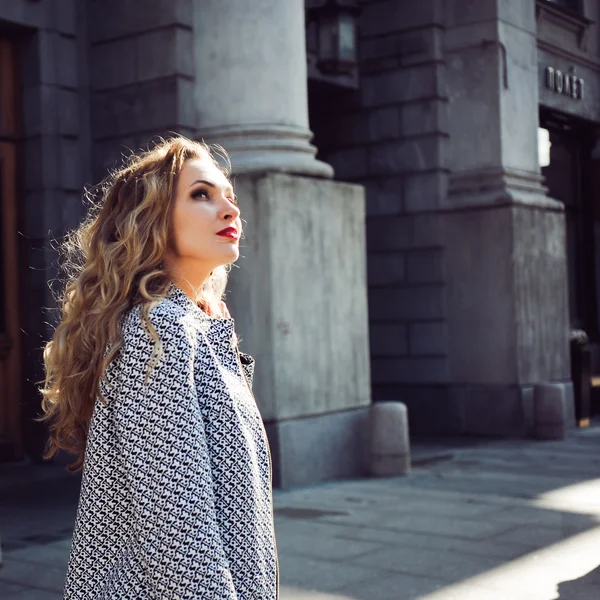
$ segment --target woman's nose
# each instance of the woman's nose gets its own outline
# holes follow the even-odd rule
[[[223,202],[222,217],[227,220],[236,220],[240,215],[240,210],[231,200],[227,198],[223,198]]]

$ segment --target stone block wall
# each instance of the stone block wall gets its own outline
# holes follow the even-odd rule
[[[416,4],[393,1],[370,0],[363,3],[359,27],[360,89],[334,102],[311,107],[311,120],[321,157],[334,166],[337,179],[361,183],[366,188],[369,303],[373,400],[406,400],[408,390],[414,385],[438,386],[448,381],[448,361],[445,286],[446,277],[439,215],[435,212],[441,205],[447,189],[446,147],[447,143],[447,100],[444,80],[442,2],[427,0]]]
[[[20,317],[22,357],[22,400],[26,450],[35,458],[40,455],[44,441],[43,427],[31,419],[39,414],[40,397],[36,386],[42,377],[41,347],[48,338],[56,316],[52,288],[56,289],[57,265],[53,246],[67,230],[75,226],[82,218],[81,188],[89,173],[90,142],[87,121],[87,63],[85,17],[84,4],[74,0],[50,0],[42,2],[15,0],[0,3],[0,21],[9,24],[10,35],[15,45],[18,107],[17,168],[20,293]]]
[[[22,187],[26,206],[21,223],[25,236],[35,244],[42,243],[54,236],[61,236],[65,230],[75,227],[82,215],[80,190],[88,174],[89,130],[87,123],[87,67],[85,59],[85,29],[76,25],[83,16],[76,2],[53,3],[56,12],[49,15],[47,25],[32,32],[24,32],[19,38],[20,61],[19,68],[21,88],[20,93],[22,103],[21,140]]]
[[[412,432],[433,434],[524,435],[532,428],[532,387],[540,382],[569,380],[566,335],[566,282],[561,207],[544,197],[537,158],[538,95],[534,4],[502,0],[425,0],[416,4],[386,0],[364,0],[359,25],[360,88],[354,92],[333,92],[312,107],[312,124],[322,158],[334,166],[337,178],[361,183],[366,186],[369,306],[373,400],[406,402]]]
[[[142,11],[138,3],[115,0],[89,0],[90,69],[91,75],[91,122],[93,141],[93,174],[96,181],[102,178],[108,168],[115,166],[122,154],[127,154],[129,150],[146,147],[148,140],[154,136],[175,132],[193,136],[197,128],[193,88],[192,13],[193,5],[192,0],[146,0]]]

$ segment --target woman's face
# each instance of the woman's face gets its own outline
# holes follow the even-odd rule
[[[191,159],[185,162],[177,181],[172,217],[172,246],[168,253],[167,259],[176,270],[190,278],[203,280],[217,267],[237,261],[239,254],[239,240],[241,233],[240,212],[236,204],[233,188],[224,174],[209,160]]]

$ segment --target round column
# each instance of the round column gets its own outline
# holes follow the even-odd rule
[[[310,142],[312,136],[308,123],[307,73],[306,61],[304,0],[194,0],[194,37],[195,101],[198,118],[198,138],[221,145],[230,153],[234,173],[277,171],[321,177],[330,177],[334,174],[331,166],[315,159],[316,149]]]

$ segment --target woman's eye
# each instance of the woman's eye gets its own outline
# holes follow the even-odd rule
[[[209,199],[210,197],[208,191],[204,189],[198,189],[194,191],[193,191],[191,195],[193,199],[200,198],[204,198]]]
[[[236,206],[238,205],[238,202],[236,197],[228,197],[228,200],[233,204]]]

